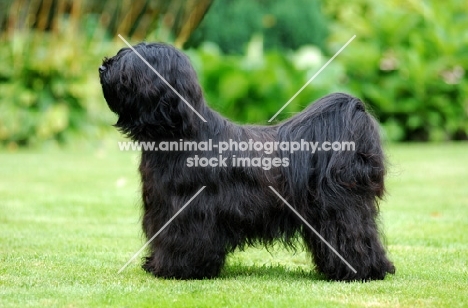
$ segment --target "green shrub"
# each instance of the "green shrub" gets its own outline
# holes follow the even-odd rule
[[[272,51],[263,54],[262,43],[257,37],[250,43],[247,54],[240,56],[235,55],[227,56],[222,54],[216,45],[206,44],[197,50],[193,50],[189,52],[196,68],[209,105],[234,121],[246,123],[258,123],[265,124],[316,72],[326,60],[318,49],[313,47],[304,47],[296,52],[288,54]],[[276,121],[289,117],[293,114],[299,112],[314,100],[335,90],[336,80],[342,78],[343,70],[336,64],[332,64],[310,85],[303,90],[277,117]]]
[[[264,38],[265,50],[283,50],[296,49],[303,45],[312,44],[324,49],[327,34],[326,21],[321,11],[320,1],[314,0],[292,0],[288,1],[280,0],[222,0],[214,2],[200,25],[195,31],[185,47],[197,47],[204,42],[212,42],[218,45],[223,53],[234,54],[243,54],[248,43],[253,35],[261,34]]]
[[[427,2],[408,2],[397,0],[379,3],[368,0],[354,0],[344,5],[336,0],[330,0],[326,5],[326,13],[334,20],[329,45],[330,53],[336,51],[355,33],[357,38],[275,119],[280,120],[300,111],[312,101],[324,95],[337,91],[349,92],[361,98],[370,105],[382,124],[388,140],[433,140],[466,139],[468,134],[468,37],[465,33],[468,23],[463,1],[451,0],[441,3],[434,0]],[[103,56],[115,54],[124,44],[119,41],[112,43],[102,43],[80,34],[25,32],[3,40],[0,49],[0,144],[30,145],[50,140],[65,142],[78,136],[94,139],[102,138],[111,128],[115,117],[108,109],[102,96],[98,78],[97,69]],[[320,49],[305,46],[295,51],[264,50],[265,35],[259,35],[250,41],[245,54],[227,55],[215,44],[205,43],[198,48],[187,51],[197,70],[208,104],[236,122],[265,124],[318,70],[331,55],[323,55]],[[101,33],[98,28],[93,34],[95,39]]]
[[[39,144],[45,141],[52,140],[64,143],[76,137],[83,137],[95,140],[103,137],[112,129],[110,125],[116,118],[108,109],[101,93],[97,70],[103,55],[112,56],[124,43],[94,43],[79,36],[55,35],[39,32],[30,32],[25,35],[17,35],[0,47],[0,101],[0,143],[22,145]],[[247,55],[223,55],[214,44],[206,44],[197,50],[187,51],[196,68],[209,105],[234,121],[248,123],[266,123],[308,80],[326,60],[317,48],[305,47],[296,52],[287,54],[272,51],[264,54],[261,39],[257,38],[250,43]],[[301,110],[313,100],[334,90],[336,80],[342,78],[343,70],[336,64],[332,64],[311,85],[304,89],[274,121],[286,118]]]
[[[345,67],[348,78],[347,86],[357,95],[372,105],[384,127],[388,138],[392,140],[433,140],[466,139],[468,135],[468,79],[466,73],[468,66],[468,37],[465,32],[468,27],[468,18],[465,1],[459,0],[440,1],[434,0],[424,1],[413,1],[393,0],[381,2],[368,0],[354,0],[342,6],[340,0],[327,1],[327,13],[336,20],[331,41],[340,45],[356,33],[357,37],[337,60]]]
[[[100,137],[111,122],[112,116],[108,111],[100,91],[97,68],[104,53],[102,44],[94,44],[76,35],[54,35],[42,32],[27,32],[22,34],[18,33],[11,39],[5,41],[0,48],[0,102],[0,143],[24,145],[35,144],[48,140],[56,140],[60,142],[64,142],[73,135],[82,135],[91,138]]]

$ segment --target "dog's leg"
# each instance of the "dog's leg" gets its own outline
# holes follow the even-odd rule
[[[193,211],[187,211],[187,213],[182,213],[159,235],[154,240],[151,245],[151,253],[142,268],[156,276],[165,278],[188,279],[195,279],[210,278],[218,276],[225,261],[227,251],[221,234],[214,229],[214,224],[205,217],[204,219],[196,219]]]
[[[337,209],[329,209],[322,212],[316,211],[316,217],[309,217],[313,222],[312,224],[316,230],[356,271],[355,272],[340,258],[320,239],[309,228],[304,228],[303,234],[306,245],[311,252],[318,271],[324,274],[328,279],[349,281],[352,280],[366,280],[383,279],[387,273],[394,273],[395,269],[391,261],[387,258],[385,250],[380,240],[375,218],[376,212],[374,205],[361,205],[361,208],[350,206],[347,207],[343,206]]]
[[[377,225],[378,209],[378,202],[384,195],[385,158],[380,138],[378,122],[366,112],[364,104],[358,99],[348,95],[337,93],[323,98],[280,127],[278,135],[281,141],[291,140],[298,142],[305,140],[312,140],[323,146],[329,141],[341,146],[337,149],[329,151],[322,147],[322,151],[300,151],[293,154],[286,151],[281,152],[282,156],[289,158],[290,167],[283,169],[284,176],[289,186],[286,192],[293,205],[316,230],[356,271],[355,272],[329,247],[307,227],[303,226],[303,236],[306,244],[312,254],[318,270],[330,279],[337,280],[360,280],[383,279],[387,273],[392,273],[396,270],[388,259],[381,241]]]

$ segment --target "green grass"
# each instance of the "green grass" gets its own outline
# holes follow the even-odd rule
[[[89,151],[55,150],[43,153],[35,153],[31,150],[14,153],[2,152],[0,158],[0,307],[101,307],[330,307],[468,307],[468,143],[454,144],[408,145],[390,145],[388,151],[391,164],[388,179],[388,196],[381,206],[383,226],[390,255],[397,268],[396,276],[388,276],[385,280],[366,283],[340,283],[323,281],[314,273],[306,253],[300,251],[295,253],[276,248],[269,252],[259,247],[232,255],[220,278],[200,281],[181,281],[156,279],[141,270],[138,257],[122,274],[116,274],[119,269],[141,246],[144,241],[140,229],[140,208],[138,176],[136,171],[138,158],[135,153],[122,153],[113,148],[94,152]]]

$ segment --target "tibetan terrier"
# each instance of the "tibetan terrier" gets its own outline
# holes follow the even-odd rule
[[[140,43],[132,48],[123,48],[113,57],[105,59],[99,69],[103,93],[109,108],[119,116],[115,126],[135,142],[155,145],[143,148],[139,170],[141,175],[143,210],[143,230],[150,242],[143,268],[158,277],[185,279],[197,279],[215,277],[219,275],[228,254],[248,246],[260,244],[268,246],[278,240],[288,246],[296,247],[301,242],[308,251],[318,272],[328,279],[341,281],[384,279],[387,273],[394,273],[395,267],[388,258],[378,230],[379,201],[384,195],[385,162],[377,122],[367,111],[360,100],[347,94],[337,93],[321,98],[300,113],[285,121],[272,126],[237,125],[210,109],[206,103],[194,69],[186,56],[174,47],[160,43]],[[346,150],[339,148],[340,144],[353,145]]]

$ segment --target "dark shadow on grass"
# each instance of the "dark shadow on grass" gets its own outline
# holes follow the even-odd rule
[[[300,280],[315,281],[320,281],[325,280],[325,277],[311,270],[297,269],[292,269],[279,265],[248,266],[240,264],[231,264],[225,266],[218,279],[247,278],[245,277],[254,278],[259,278],[269,280],[292,280],[296,281]]]

